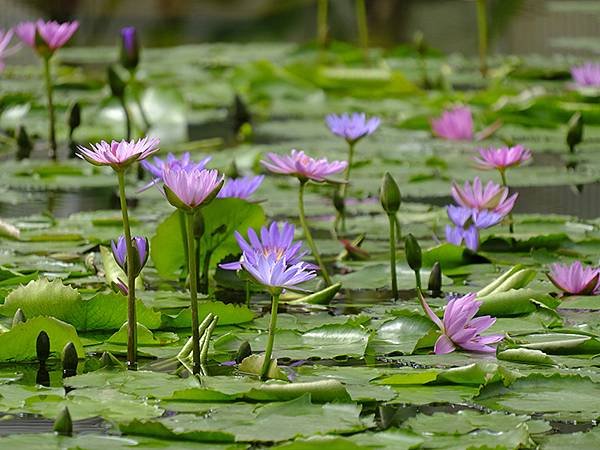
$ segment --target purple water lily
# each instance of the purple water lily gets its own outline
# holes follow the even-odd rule
[[[166,168],[176,170],[180,169],[188,171],[195,170],[202,170],[211,161],[212,157],[209,156],[204,158],[197,163],[191,160],[191,156],[189,152],[184,152],[179,158],[172,153],[168,153],[167,157],[163,159],[157,157],[153,157],[153,163],[148,160],[145,160],[141,162],[142,167],[154,177],[152,181],[140,189],[139,192],[144,191],[163,180],[163,173]]]
[[[571,74],[573,79],[578,86],[585,87],[600,87],[600,63],[585,62],[587,63],[579,66],[575,66],[571,68]]]
[[[326,123],[330,130],[333,134],[343,138],[350,143],[354,143],[364,137],[373,133],[380,126],[380,120],[378,117],[374,117],[367,119],[366,113],[357,113],[349,114],[345,113],[340,115],[332,114],[326,116]]]
[[[95,165],[109,165],[116,171],[120,171],[127,167],[136,161],[141,161],[159,150],[159,138],[154,138],[146,137],[142,139],[127,141],[126,140],[118,141],[113,140],[110,144],[104,141],[96,144],[91,144],[89,149],[79,146],[77,156]]]
[[[235,237],[243,253],[241,260],[236,262],[223,264],[220,267],[227,270],[238,270],[242,269],[242,261],[246,254],[251,256],[256,253],[267,255],[273,255],[277,260],[284,259],[288,265],[294,265],[299,264],[307,252],[302,250],[302,241],[294,242],[295,226],[286,222],[280,223],[272,222],[270,226],[261,228],[260,233],[260,238],[252,228],[248,229],[248,243],[239,232],[235,231]],[[311,264],[303,263],[308,269],[317,269]]]
[[[19,23],[14,29],[16,35],[27,45],[41,54],[51,54],[59,48],[65,45],[66,43],[78,29],[79,25],[77,21],[71,22],[59,23],[55,21],[44,21],[40,19],[35,22],[31,21]],[[36,34],[41,38],[41,42],[36,39]]]
[[[329,162],[326,158],[316,159],[310,157],[303,152],[293,149],[289,155],[280,155],[273,153],[267,153],[268,160],[260,161],[264,166],[273,173],[283,174],[295,176],[302,180],[312,180],[316,182],[325,182],[329,176],[336,174],[344,170],[348,164],[344,161],[335,161]]]
[[[571,295],[596,295],[600,294],[600,268],[583,266],[580,261],[576,261],[569,265],[564,265],[556,263],[550,266],[550,271],[547,276],[554,285],[566,294]]]
[[[248,199],[261,185],[264,179],[264,175],[254,176],[255,177],[249,176],[232,179],[228,179],[219,193],[217,197],[220,198],[233,198]]]
[[[474,134],[474,128],[472,114],[469,107],[456,107],[456,108],[443,112],[441,117],[436,119],[431,119],[431,124],[432,130],[435,135],[448,140],[464,140],[468,141],[473,140]]]
[[[287,288],[291,288],[299,284],[310,280],[316,277],[316,271],[309,269],[305,263],[301,262],[291,265],[283,258],[278,258],[273,254],[266,255],[258,252],[252,253],[244,253],[244,257],[241,261],[241,265],[256,282],[268,288],[282,289]]]
[[[126,69],[132,70],[136,68],[139,62],[139,45],[136,28],[132,26],[121,28],[121,53],[120,57],[121,63]]]
[[[476,294],[472,293],[459,297],[451,299],[445,307],[443,319],[439,318],[431,309],[419,291],[420,302],[425,312],[440,330],[442,334],[435,343],[434,350],[435,354],[446,354],[454,351],[458,347],[468,351],[490,353],[496,352],[495,348],[490,345],[501,341],[505,335],[499,334],[481,336],[481,334],[495,323],[496,319],[488,315],[474,318],[482,303],[475,300]]]
[[[147,238],[140,236],[131,237],[136,261],[134,265],[135,269],[134,271],[136,276],[137,276],[148,260],[149,252],[149,243]],[[127,249],[125,236],[121,235],[115,243],[115,241],[111,241],[112,252],[115,260],[119,266],[123,271],[127,272]]]
[[[505,216],[490,210],[479,210],[450,204],[447,208],[447,213],[454,226],[450,225],[446,226],[445,231],[446,241],[455,245],[461,245],[464,243],[466,247],[473,251],[477,250],[479,246],[479,230],[488,228],[500,223]]]

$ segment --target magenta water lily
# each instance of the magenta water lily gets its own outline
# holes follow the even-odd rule
[[[185,152],[179,157],[172,153],[168,153],[166,158],[162,159],[156,156],[152,158],[153,163],[149,160],[145,160],[141,162],[142,167],[153,176],[153,180],[141,189],[139,191],[143,191],[160,182],[162,182],[165,169],[170,169],[175,170],[182,169],[188,171],[197,170],[201,170],[205,168],[207,164],[211,161],[212,157],[209,156],[202,159],[198,162],[193,161],[189,152]]]
[[[474,137],[474,127],[472,115],[470,108],[465,106],[462,106],[443,112],[440,118],[434,119],[431,120],[431,126],[434,134],[439,137],[449,140],[460,141],[471,141]]]
[[[69,40],[79,27],[78,21],[72,22],[59,23],[54,21],[44,21],[40,19],[35,22],[22,22],[15,27],[14,31],[21,41],[36,51],[43,60],[44,64],[44,74],[48,106],[49,122],[49,134],[48,136],[50,144],[49,155],[52,160],[57,160],[57,147],[55,125],[55,117],[53,99],[53,87],[51,77],[50,64],[50,60],[56,50],[63,46]]]
[[[421,304],[426,313],[439,329],[441,333],[434,346],[434,353],[439,354],[445,354],[453,352],[458,348],[474,352],[493,353],[497,350],[491,345],[498,343],[504,338],[504,334],[480,335],[495,323],[496,319],[488,315],[475,317],[482,303],[476,300],[476,293],[471,293],[450,300],[444,310],[443,320],[439,318],[430,308],[422,294],[419,292]]]
[[[582,65],[571,67],[571,73],[572,77],[576,84],[581,87],[589,87],[600,88],[600,63],[587,62]]]
[[[548,277],[555,286],[567,295],[600,295],[600,268],[585,266],[578,260],[569,265],[556,263],[551,265]]]
[[[478,168],[486,170],[496,170],[503,171],[508,168],[521,165],[531,160],[532,156],[531,152],[520,144],[512,147],[481,149],[479,151],[479,157],[475,157],[474,159]]]
[[[519,194],[515,193],[509,196],[509,191],[507,187],[504,187],[490,181],[484,186],[480,178],[476,176],[472,183],[466,181],[462,187],[455,183],[452,184],[451,192],[454,199],[459,205],[467,208],[479,210],[490,210],[496,213],[506,215],[512,210]]]

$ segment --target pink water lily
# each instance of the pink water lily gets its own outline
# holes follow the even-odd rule
[[[431,125],[433,133],[437,136],[449,140],[463,140],[468,141],[473,140],[474,134],[474,125],[471,111],[469,107],[457,107],[453,109],[443,112],[441,117],[436,119],[431,119]]]
[[[569,265],[565,265],[556,263],[550,266],[550,271],[547,276],[554,285],[566,294],[573,295],[596,295],[600,294],[600,268],[583,266],[580,261],[576,261]]]
[[[47,53],[51,54],[59,48],[65,45],[66,43],[78,29],[79,25],[77,21],[71,22],[59,23],[55,21],[44,21],[40,19],[34,22],[33,21],[23,22],[17,25],[14,30],[18,37],[27,45],[42,54]],[[40,41],[36,42],[36,32],[42,40],[40,48]]]
[[[325,182],[327,178],[344,170],[348,164],[344,161],[335,161],[329,162],[326,158],[315,159],[305,154],[304,152],[293,149],[289,155],[279,155],[271,152],[267,156],[268,160],[260,161],[264,166],[273,173],[292,175],[297,177],[302,180],[312,180],[318,182]]]
[[[19,47],[15,46],[11,48],[7,48],[13,36],[13,31],[10,29],[5,32],[4,30],[0,29],[0,72],[2,72],[5,66],[4,59],[5,58],[13,54],[17,51]]]
[[[124,140],[120,141],[112,141],[110,144],[105,141],[95,144],[91,144],[89,149],[79,145],[77,156],[95,165],[106,165],[110,166],[117,171],[123,170],[134,162],[142,160],[159,150],[158,146],[160,142],[158,138],[146,137],[137,141],[133,140],[129,141]]]
[[[479,157],[475,157],[474,159],[478,168],[486,170],[494,169],[503,171],[507,168],[517,166],[531,160],[532,156],[531,152],[523,147],[522,145],[515,145],[517,146],[510,147],[483,149],[479,149]]]
[[[509,197],[509,189],[489,181],[484,187],[479,177],[475,177],[473,183],[465,182],[462,188],[454,182],[452,185],[451,192],[454,199],[461,206],[478,210],[489,210],[502,215],[507,215],[513,208],[519,194],[515,193]]]
[[[575,66],[571,68],[571,74],[575,82],[578,86],[585,87],[600,87],[600,63],[588,62],[579,66]]]
[[[434,350],[435,354],[446,354],[454,351],[458,347],[468,351],[490,353],[497,351],[490,345],[499,342],[504,338],[504,334],[497,334],[481,336],[481,334],[495,323],[496,319],[488,315],[474,318],[482,303],[475,300],[476,294],[472,293],[452,299],[447,304],[444,311],[443,319],[439,318],[431,309],[420,292],[419,293],[421,304],[426,313],[442,333],[435,343]]]
[[[163,172],[164,191],[167,198],[170,203],[177,208],[190,211],[199,207],[207,203],[217,195],[223,184],[225,178],[217,170],[173,168],[166,167]]]

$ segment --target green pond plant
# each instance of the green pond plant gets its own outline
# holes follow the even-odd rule
[[[91,144],[89,148],[80,147],[77,156],[96,166],[109,166],[117,173],[123,230],[123,242],[125,249],[125,257],[122,264],[126,268],[127,278],[126,291],[128,299],[128,341],[127,347],[128,368],[137,369],[137,324],[136,313],[135,280],[141,266],[131,262],[141,260],[139,250],[134,247],[134,242],[132,238],[127,203],[125,180],[125,175],[128,168],[137,161],[142,161],[159,150],[159,139],[146,137],[135,141],[112,141],[110,144],[104,141],[96,144]]]
[[[398,294],[396,268],[396,238],[395,233],[397,226],[396,215],[400,207],[401,201],[401,194],[398,186],[396,182],[389,172],[386,172],[384,176],[380,190],[380,200],[382,207],[388,216],[389,224],[390,269],[393,299],[398,300]]]

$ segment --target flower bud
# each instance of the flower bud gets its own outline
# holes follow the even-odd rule
[[[16,156],[17,160],[22,160],[30,157],[31,152],[33,149],[33,145],[27,132],[25,126],[20,125],[18,129],[16,141],[17,143],[17,154]]]
[[[131,71],[135,70],[139,63],[140,48],[137,36],[137,31],[135,27],[132,26],[121,29],[120,63],[125,68]]]
[[[438,296],[441,294],[442,284],[442,273],[440,264],[437,260],[433,266],[429,276],[428,285],[428,289],[433,296]]]
[[[36,344],[36,350],[37,358],[40,363],[45,363],[50,355],[50,342],[48,334],[44,331],[40,331],[37,337]]]
[[[115,97],[120,99],[124,97],[125,90],[126,86],[126,83],[117,72],[117,71],[113,65],[112,65],[107,68],[108,83],[111,90],[111,94]]]
[[[236,355],[235,360],[236,363],[239,364],[241,363],[243,359],[244,359],[252,354],[251,344],[247,341],[243,341],[240,346]]]
[[[62,361],[63,371],[63,376],[72,376],[76,374],[78,363],[78,359],[77,351],[74,344],[72,342],[68,342],[63,349],[61,357]]]
[[[73,425],[71,416],[68,407],[65,406],[63,410],[59,413],[54,423],[53,427],[53,431],[60,435],[67,436],[71,436],[73,432]]]
[[[200,210],[198,210],[194,213],[193,226],[193,231],[194,237],[195,239],[199,239],[203,236],[205,229],[205,224],[204,217]]]
[[[420,270],[422,266],[422,254],[420,246],[417,240],[412,234],[408,234],[405,239],[405,253],[407,262],[409,266],[412,270],[416,272]]]
[[[399,209],[401,202],[401,194],[398,186],[396,182],[389,172],[386,172],[382,181],[380,192],[380,201],[384,210],[388,215],[395,214]]]
[[[68,122],[69,127],[70,131],[70,136],[76,128],[81,124],[81,110],[79,102],[74,102],[70,107],[69,111]]]
[[[133,271],[135,276],[137,277],[148,260],[149,252],[149,244],[147,238],[139,236],[132,237],[133,255]],[[123,271],[127,272],[128,261],[127,260],[127,248],[124,235],[119,237],[118,242],[112,241],[111,243],[111,247],[114,259],[119,266]]]
[[[567,144],[569,147],[570,152],[574,153],[575,148],[578,144],[582,142],[583,136],[583,126],[584,124],[583,117],[580,112],[576,112],[570,119],[568,123],[568,130],[566,140]]]
[[[12,323],[12,327],[15,327],[17,324],[26,322],[26,317],[22,309],[18,308],[15,313],[13,317]]]
[[[344,215],[345,209],[345,203],[340,191],[337,188],[334,192],[333,199],[333,204],[336,210],[339,214]]]

